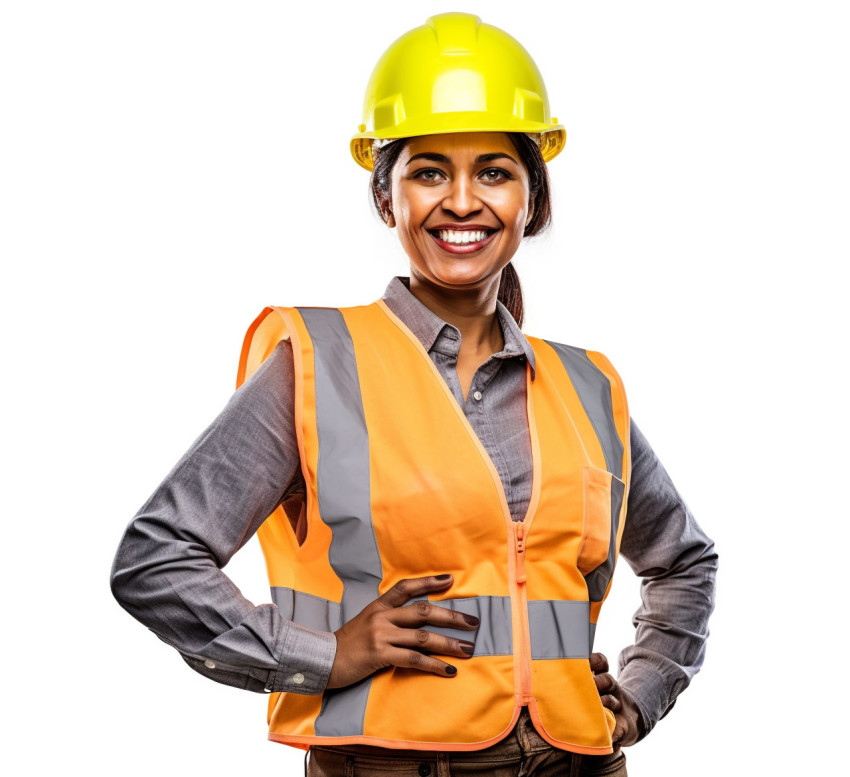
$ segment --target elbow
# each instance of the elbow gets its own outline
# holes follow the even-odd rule
[[[110,573],[109,580],[110,588],[113,596],[118,603],[126,610],[132,609],[132,588],[131,581],[132,577],[131,566],[128,562],[127,556],[123,540],[114,558]]]
[[[157,560],[162,552],[143,529],[143,523],[136,518],[128,526],[116,551],[109,577],[110,588],[113,596],[121,607],[137,618],[146,598],[153,585],[158,566]]]

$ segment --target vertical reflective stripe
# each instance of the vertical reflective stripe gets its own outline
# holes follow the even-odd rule
[[[532,659],[588,658],[591,641],[590,632],[590,604],[586,601],[550,600],[528,601],[528,612]]]
[[[610,381],[607,377],[589,358],[584,350],[550,341],[544,341],[556,351],[575,388],[583,407],[591,422],[599,440],[605,457],[607,470],[622,479],[623,457],[624,447],[617,431],[613,410]]]
[[[509,655],[513,654],[511,611],[510,597],[488,596],[474,597],[436,601],[431,602],[436,606],[478,617],[480,622],[477,631],[430,626],[425,627],[427,631],[462,640],[475,642],[473,657],[482,656]],[[427,601],[427,597],[416,597],[406,607],[418,601]]]
[[[342,625],[341,604],[285,587],[273,586],[271,590],[272,600],[278,607],[283,618],[294,621],[300,625],[319,631],[332,632],[337,630]]]
[[[370,461],[368,436],[352,339],[340,310],[328,308],[298,308],[313,343],[318,444],[317,485],[318,505],[322,520],[333,530],[328,561],[344,585],[340,608],[342,623],[348,622],[379,595],[382,567],[372,523],[370,496]],[[320,736],[363,735],[363,725],[371,678],[367,679],[346,688],[325,692],[321,712],[315,721],[315,733]]]
[[[595,633],[597,624],[591,622],[589,625],[590,629],[589,634],[589,653],[593,653],[593,646],[595,639]]]
[[[616,544],[621,512],[625,491],[625,485],[621,479],[611,477],[611,531],[607,558],[601,565],[589,573],[586,577],[589,597],[591,601],[601,601],[604,595],[614,571],[617,549]]]

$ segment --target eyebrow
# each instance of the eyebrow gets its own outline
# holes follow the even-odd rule
[[[423,159],[431,161],[449,164],[451,162],[450,158],[445,155],[433,152],[422,152],[412,156],[407,162],[408,166],[412,162],[419,159]],[[489,153],[477,156],[476,163],[484,163],[500,159],[507,159],[518,165],[518,161],[508,154],[503,152]]]

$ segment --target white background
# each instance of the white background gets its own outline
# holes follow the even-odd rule
[[[4,762],[17,774],[299,774],[301,753],[265,740],[265,698],[206,681],[117,606],[108,589],[108,571],[123,528],[151,491],[229,398],[244,329],[265,304],[338,305],[371,302],[407,265],[393,234],[369,211],[366,174],[349,157],[348,142],[359,122],[363,89],[374,62],[391,40],[437,11],[468,10],[511,32],[531,51],[547,81],[552,111],[568,129],[567,150],[550,166],[556,202],[552,231],[522,248],[516,262],[526,290],[528,332],[606,352],[624,377],[634,415],[722,556],[716,609],[705,669],[648,739],[628,752],[632,776],[829,773],[846,728],[843,627],[847,531],[846,266],[848,259],[848,23],[844,4],[823,2],[416,3],[148,2],[22,2],[3,2],[0,18],[0,246],[2,252],[4,552],[3,565]],[[638,586],[623,563],[596,642],[611,658],[629,641]],[[252,601],[268,601],[260,551],[253,540],[227,569]]]

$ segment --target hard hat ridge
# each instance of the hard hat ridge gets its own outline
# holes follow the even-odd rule
[[[446,13],[430,17],[425,24],[402,35],[384,53],[373,70],[364,99],[363,120],[351,142],[351,152],[356,162],[369,171],[373,168],[372,147],[375,142],[415,136],[456,132],[491,131],[520,132],[537,136],[544,160],[549,161],[562,150],[566,137],[565,129],[550,114],[545,84],[534,61],[521,44],[503,30],[484,23],[474,14]]]

